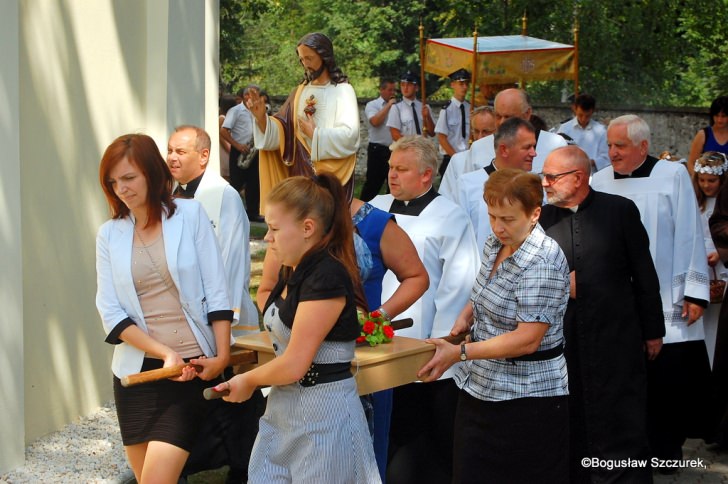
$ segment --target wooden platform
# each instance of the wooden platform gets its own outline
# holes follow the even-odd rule
[[[435,347],[420,340],[401,336],[395,336],[391,343],[379,345],[374,347],[366,346],[358,346],[355,351],[355,359],[352,363],[352,371],[357,382],[359,394],[363,395],[413,382],[418,379],[416,375],[420,368],[434,356]],[[235,347],[254,350],[258,352],[258,364],[264,364],[275,357],[270,338],[267,332],[237,337]],[[253,365],[244,365],[236,370],[244,371]]]

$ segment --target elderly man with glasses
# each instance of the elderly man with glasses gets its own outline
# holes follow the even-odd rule
[[[649,459],[646,422],[647,377],[645,360],[658,357],[665,331],[657,274],[650,253],[647,233],[641,222],[639,209],[629,199],[596,191],[589,187],[591,163],[587,154],[576,145],[555,149],[546,159],[541,177],[548,204],[543,207],[539,222],[549,236],[556,240],[566,256],[571,276],[571,295],[564,320],[565,353],[569,377],[570,482],[651,482],[650,467],[622,468],[585,467],[581,464],[584,457],[610,460]]]

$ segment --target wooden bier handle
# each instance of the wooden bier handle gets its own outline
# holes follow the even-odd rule
[[[150,370],[126,376],[120,379],[122,386],[127,387],[158,381],[165,379],[174,378],[182,375],[183,368],[191,366],[198,372],[202,371],[201,365],[191,365],[187,363],[165,368]],[[229,366],[251,363],[257,363],[257,352],[250,350],[240,350],[230,354]]]
[[[441,338],[450,343],[456,345],[460,345],[465,339],[468,335],[470,333],[462,333],[454,336],[450,335]]]
[[[214,389],[214,387],[210,387],[203,390],[203,396],[205,400],[211,400],[221,398],[230,394],[230,391],[227,389],[219,392]]]

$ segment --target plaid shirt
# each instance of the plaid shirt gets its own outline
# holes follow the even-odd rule
[[[564,255],[557,243],[546,235],[540,225],[536,226],[515,253],[503,260],[493,275],[489,277],[502,244],[492,233],[485,243],[483,262],[471,294],[474,314],[474,322],[471,333],[472,341],[483,341],[514,330],[520,322],[541,322],[550,325],[537,351],[552,349],[563,342],[563,320],[569,297],[569,269]],[[568,380],[565,360],[563,354],[550,360],[509,362],[504,359],[490,359],[468,360],[456,370],[454,377],[458,386],[476,398],[487,401],[498,401],[529,397],[544,397],[568,395]]]

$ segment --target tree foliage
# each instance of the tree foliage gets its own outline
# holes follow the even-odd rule
[[[467,2],[460,0],[422,0],[418,2],[392,2],[383,0],[220,0],[221,27],[220,58],[223,90],[232,91],[250,82],[262,85],[272,94],[285,95],[301,79],[302,73],[295,54],[295,44],[306,32],[321,31],[331,37],[335,45],[337,61],[349,76],[360,97],[375,97],[379,77],[396,77],[406,69],[419,70],[419,24],[421,19],[426,38],[469,37],[476,28],[480,36],[520,34],[524,12],[528,19],[528,35],[564,43],[573,43],[574,18],[578,18],[580,79],[581,91],[594,94],[602,105],[665,106],[705,105],[718,95],[725,94],[728,52],[728,0],[578,0],[559,2],[548,0],[482,0]],[[544,82],[528,84],[529,93],[539,102],[559,102],[563,90],[572,90],[570,83]],[[447,81],[428,75],[428,94],[448,98]]]

